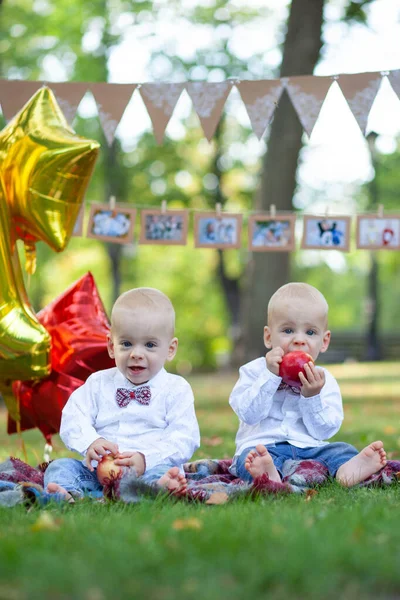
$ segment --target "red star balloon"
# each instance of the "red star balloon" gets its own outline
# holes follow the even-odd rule
[[[59,431],[62,410],[71,393],[85,382],[88,376],[95,371],[115,366],[114,361],[109,357],[107,349],[107,335],[110,329],[110,325],[92,275],[87,273],[37,315],[40,323],[46,328],[52,339],[51,363],[52,371],[50,375],[36,382],[28,381],[17,381],[13,383],[13,393],[20,403],[21,431],[35,427],[41,430],[46,439],[50,441],[51,435]],[[15,433],[17,429],[16,422],[9,416],[8,433]]]

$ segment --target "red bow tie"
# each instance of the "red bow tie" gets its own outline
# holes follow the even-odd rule
[[[151,398],[151,390],[149,386],[143,386],[136,389],[118,388],[116,392],[116,400],[119,407],[123,408],[129,405],[129,404],[133,399],[137,402],[142,405],[149,405]]]

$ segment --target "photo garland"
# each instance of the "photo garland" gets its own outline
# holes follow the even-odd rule
[[[251,214],[248,219],[248,249],[253,252],[289,252],[295,250],[295,225],[298,218],[295,214],[276,214],[274,209],[270,213]],[[242,245],[243,214],[224,213],[217,209],[217,211],[199,211],[194,213],[194,247],[199,248],[236,249]],[[189,225],[189,210],[166,210],[164,205],[162,209],[141,209],[139,244],[150,245],[186,245]],[[134,228],[137,210],[130,205],[100,204],[91,204],[86,236],[113,243],[128,244],[134,242]],[[300,249],[308,249],[350,251],[352,217],[347,215],[303,215],[303,229]],[[369,250],[400,250],[400,214],[383,215],[383,210],[381,206],[377,214],[365,214],[356,216],[356,248]],[[84,207],[81,208],[73,232],[73,237],[84,236]]]

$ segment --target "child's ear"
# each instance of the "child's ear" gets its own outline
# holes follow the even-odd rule
[[[322,346],[320,352],[322,353],[326,351],[328,349],[331,337],[331,333],[329,330],[324,333]]]
[[[114,348],[114,344],[110,333],[107,336],[107,347],[110,358],[115,358]]]
[[[272,348],[271,334],[270,330],[268,326],[265,326],[264,329],[264,341],[265,347],[269,349]]]
[[[167,360],[170,361],[175,357],[177,351],[178,345],[178,340],[175,336],[170,342],[168,352]]]

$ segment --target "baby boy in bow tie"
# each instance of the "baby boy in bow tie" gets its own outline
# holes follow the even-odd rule
[[[175,493],[184,493],[187,484],[181,466],[190,459],[200,443],[199,428],[195,414],[193,393],[189,383],[180,376],[167,373],[163,365],[175,357],[179,340],[174,336],[175,314],[171,301],[161,292],[152,288],[136,288],[126,292],[118,298],[112,310],[108,349],[110,356],[115,359],[116,367],[92,374],[83,385],[72,393],[62,412],[60,436],[69,449],[85,455],[84,461],[69,458],[54,460],[45,471],[45,485],[50,493],[61,493],[69,500],[86,495],[102,495],[102,486],[96,477],[96,465],[106,453],[114,455],[116,465],[134,468],[137,476],[147,483],[155,483]]]

